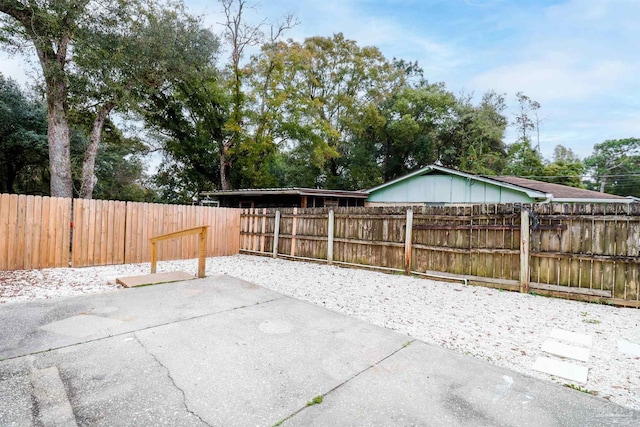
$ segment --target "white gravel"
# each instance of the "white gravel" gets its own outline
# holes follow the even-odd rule
[[[418,339],[533,376],[566,384],[571,382],[532,370],[537,356],[547,356],[540,349],[555,328],[593,336],[590,360],[585,363],[570,360],[573,364],[587,366],[589,370],[588,382],[577,386],[626,407],[640,409],[640,357],[618,352],[618,339],[640,344],[640,310],[607,306],[496,290],[363,270],[252,256],[207,258],[207,274],[224,273],[255,283],[289,296],[306,301],[409,335]],[[0,304],[114,290],[118,288],[114,283],[117,276],[149,273],[149,263],[100,267],[32,270],[0,273]],[[196,260],[159,262],[158,271],[197,271]]]

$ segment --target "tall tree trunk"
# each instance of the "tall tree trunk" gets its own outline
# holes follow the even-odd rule
[[[99,108],[93,123],[90,135],[90,141],[85,153],[83,161],[81,183],[79,194],[79,198],[92,199],[93,192],[97,179],[95,175],[95,162],[101,138],[101,134],[107,117],[115,106],[111,101]]]
[[[49,162],[51,180],[50,182],[51,196],[56,197],[65,197],[69,198],[73,197],[73,186],[71,173],[70,154],[70,143],[69,128],[66,113],[66,104],[67,88],[64,81],[51,82],[47,84],[48,127],[48,136]]]
[[[227,158],[227,153],[228,149],[224,146],[223,146],[220,153],[220,178],[221,190],[227,190],[231,189],[230,182],[228,174],[230,168],[229,161]]]
[[[601,184],[600,182],[599,192],[604,193],[607,181],[607,177],[602,177]]]

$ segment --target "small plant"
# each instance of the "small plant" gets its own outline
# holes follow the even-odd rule
[[[595,395],[595,393],[594,392],[580,386],[581,385],[569,384],[564,384],[564,386],[587,394]]]
[[[587,318],[588,315],[589,317],[589,313],[585,311],[586,312],[581,312],[582,316],[586,318],[582,320],[585,323],[594,324],[598,324],[602,323],[597,319]]]
[[[405,348],[412,344],[413,340],[411,340],[406,342],[401,346],[404,348]]]
[[[317,404],[321,404],[323,401],[323,396],[321,395],[317,395],[319,396],[314,397],[311,401],[307,402],[307,406],[312,406]]]

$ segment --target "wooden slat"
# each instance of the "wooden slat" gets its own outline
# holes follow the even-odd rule
[[[31,262],[32,268],[43,268],[40,259],[40,243],[42,239],[42,232],[43,232],[41,220],[42,216],[42,197],[36,196],[34,199],[33,215],[34,215],[31,227],[32,238],[32,242],[31,246],[32,250],[31,255]]]

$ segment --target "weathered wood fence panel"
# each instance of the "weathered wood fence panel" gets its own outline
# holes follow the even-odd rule
[[[134,263],[149,262],[151,258],[151,246],[148,238],[189,228],[205,225],[211,226],[207,235],[207,256],[223,256],[238,253],[240,242],[239,224],[240,220],[239,210],[224,208],[217,208],[197,206],[151,204],[146,203],[127,203],[127,209],[126,213],[127,223],[125,238],[125,263]],[[183,259],[189,259],[198,257],[198,237],[194,235],[177,239],[165,241],[158,243],[158,256],[160,260]]]
[[[351,264],[403,271],[407,262],[407,270],[417,274],[440,275],[516,290],[521,289],[571,298],[602,299],[621,304],[640,306],[640,205],[604,205],[592,204],[556,205],[547,204],[521,206],[505,204],[413,208],[410,216],[405,208],[353,208],[279,209],[277,256],[311,259],[339,264]],[[243,210],[241,220],[241,252],[273,255],[276,209],[255,210]],[[333,211],[333,234],[329,236],[329,211]],[[411,216],[411,233],[406,233],[406,223]],[[530,223],[521,228],[521,218],[528,218]],[[521,265],[529,271],[521,275]]]
[[[240,210],[236,209],[94,200],[0,194],[0,270],[10,270],[69,266],[80,267],[150,261],[150,237],[196,226],[209,225],[207,256],[220,256],[237,254],[240,246]],[[197,235],[186,238],[158,243],[160,260],[197,258]]]
[[[570,287],[572,292],[637,301],[638,297],[640,243],[640,215],[637,205],[624,206],[618,205],[540,205],[535,208],[543,229],[532,231],[531,280],[543,289],[561,291]]]
[[[0,194],[0,270],[11,270],[69,266],[69,251],[71,199],[34,196]]]
[[[99,200],[73,199],[73,224],[72,265],[76,267],[121,264],[125,263],[125,232],[126,202]]]

